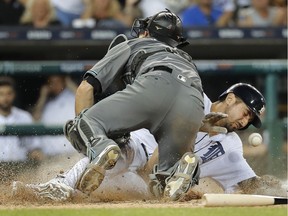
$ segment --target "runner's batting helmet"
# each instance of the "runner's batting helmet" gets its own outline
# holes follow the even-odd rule
[[[133,24],[131,31],[131,35],[135,37],[139,37],[139,34],[144,31],[148,31],[151,37],[153,37],[160,41],[164,42],[173,47],[175,47],[181,45],[187,45],[188,43],[184,37],[183,39],[183,33],[182,22],[180,18],[169,10],[167,8],[166,11],[162,11],[152,16],[145,19],[136,19]]]
[[[238,83],[234,85],[233,85],[219,96],[219,99],[223,99],[228,93],[233,93],[243,101],[255,115],[254,119],[245,127],[241,130],[248,128],[250,124],[254,125],[256,128],[260,128],[262,124],[261,121],[260,117],[263,113],[265,110],[265,105],[266,105],[264,96],[254,87],[252,85],[244,83]]]

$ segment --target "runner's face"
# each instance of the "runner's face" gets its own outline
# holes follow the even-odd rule
[[[238,130],[245,127],[249,123],[253,120],[254,116],[254,115],[251,111],[246,104],[241,101],[241,102],[235,104],[229,107],[227,107],[227,112],[228,116],[227,121],[227,126],[229,131],[233,131]]]
[[[224,113],[228,114],[228,117],[218,122],[217,125],[221,126],[226,127],[229,132],[241,129],[245,127],[249,123],[253,120],[254,116],[254,114],[242,100],[234,98],[236,99],[232,102],[228,103],[224,111]]]
[[[253,114],[246,104],[241,101],[240,102],[236,102],[236,103],[226,108],[226,114],[228,114],[228,117],[226,122],[226,126],[228,130],[229,131],[233,131],[238,130],[245,127],[249,123],[253,120],[254,116]]]

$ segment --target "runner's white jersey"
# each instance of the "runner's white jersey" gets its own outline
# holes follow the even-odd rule
[[[243,156],[243,151],[242,142],[238,135],[234,131],[227,134],[220,134],[210,137],[207,133],[199,132],[196,138],[195,147],[194,151],[196,155],[200,157],[200,166],[201,170],[200,174],[200,178],[206,177],[210,177],[217,181],[223,188],[227,193],[233,192],[233,188],[237,183],[249,178],[256,176],[254,172],[247,162]],[[205,115],[210,113],[212,103],[208,97],[204,94],[204,102],[205,110],[204,108]]]
[[[206,133],[199,132],[197,135],[195,147],[195,153],[200,159],[200,166],[201,170],[200,174],[200,178],[207,177],[213,178],[215,180],[220,184],[227,193],[232,192],[237,183],[246,179],[256,176],[254,172],[248,164],[243,156],[242,142],[238,135],[234,132],[226,134],[221,134],[211,137]],[[147,129],[142,129],[131,133],[131,140],[130,145],[136,153],[134,156],[133,162],[130,164],[131,170],[141,167],[146,163],[146,155],[150,157],[155,149],[158,145],[156,141]],[[210,113],[212,103],[208,97],[204,94],[205,114]],[[146,153],[143,149],[143,143],[146,149]]]
[[[211,137],[204,133],[199,133],[198,137],[203,139],[199,143],[196,142],[195,149],[195,153],[200,159],[200,178],[208,177],[212,178],[218,182],[223,188],[227,193],[234,191],[234,187],[238,184],[237,183],[249,178],[256,176],[254,172],[247,162],[243,156],[242,142],[239,137],[235,132],[231,132],[226,135],[218,135]]]
[[[134,157],[131,164],[130,163],[129,170],[131,171],[135,171],[139,168],[143,167],[151,156],[158,145],[153,135],[146,129],[139,129],[141,130],[134,131],[130,133],[130,137],[131,139],[129,143],[129,145],[134,151]]]

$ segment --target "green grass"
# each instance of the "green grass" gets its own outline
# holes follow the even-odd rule
[[[225,208],[150,208],[152,209],[144,208],[128,208],[126,209],[122,208],[100,209],[102,208],[86,209],[87,208],[81,209],[36,209],[11,209],[0,210],[0,215],[3,216],[48,216],[46,215],[58,216],[111,216],[172,216],[235,216],[287,216],[287,205],[282,207],[247,207],[231,208],[233,207]]]

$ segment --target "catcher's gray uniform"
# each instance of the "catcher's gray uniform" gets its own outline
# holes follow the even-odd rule
[[[91,162],[81,179],[79,185],[80,190],[89,193],[99,187],[103,179],[106,170],[114,166],[120,154],[120,149],[114,140],[132,131],[144,128],[148,129],[155,137],[159,145],[159,163],[151,176],[151,192],[157,196],[161,196],[165,187],[164,195],[176,200],[193,185],[198,182],[199,174],[198,159],[193,155],[194,141],[204,116],[203,92],[200,78],[190,56],[185,52],[169,46],[152,38],[138,38],[123,42],[109,50],[105,57],[101,60],[90,70],[84,76],[90,84],[92,83],[97,93],[105,92],[108,87],[120,80],[128,84],[124,90],[119,91],[97,103],[89,109],[83,111],[72,121],[67,122],[64,131],[65,135],[77,150],[87,156]],[[124,84],[120,82],[119,88]]]
[[[102,93],[107,88],[116,77],[120,77],[132,75],[132,79],[136,77],[134,82],[123,90],[116,93],[108,97],[96,104],[86,112],[83,115],[91,127],[95,136],[102,135],[99,145],[102,143],[115,142],[111,140],[107,142],[106,137],[111,138],[116,138],[128,132],[143,128],[149,129],[159,143],[159,170],[166,170],[173,166],[181,157],[186,151],[191,151],[191,147],[200,126],[204,116],[203,109],[203,96],[202,92],[201,81],[190,56],[180,50],[172,48],[152,38],[144,38],[130,40],[122,43],[109,50],[105,57],[86,73],[92,75],[100,82]],[[147,55],[145,60],[142,55]]]

